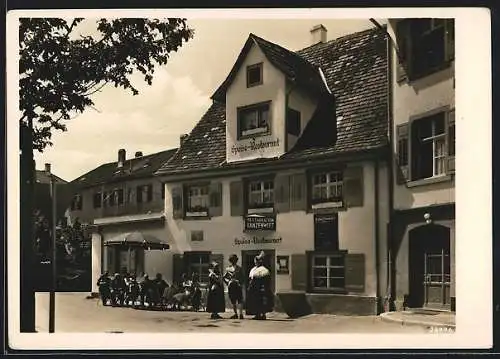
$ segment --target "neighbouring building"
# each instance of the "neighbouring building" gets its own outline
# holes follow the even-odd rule
[[[455,304],[455,92],[454,19],[435,19],[423,18],[390,20],[388,30],[395,41],[391,51],[392,63],[392,77],[391,97],[393,112],[394,152],[396,156],[394,195],[394,210],[392,224],[392,276],[391,281],[392,295],[396,302],[396,307],[424,307],[454,310]]]
[[[178,151],[156,172],[166,184],[165,209],[167,237],[173,262],[166,279],[178,280],[181,273],[197,273],[206,282],[210,260],[218,260],[225,267],[230,254],[237,254],[246,273],[250,270],[255,255],[263,250],[272,273],[272,287],[279,297],[279,293],[302,292],[314,312],[354,314],[376,314],[387,287],[387,232],[389,220],[389,192],[390,162],[388,97],[390,92],[386,30],[372,29],[327,41],[325,28],[320,25],[311,30],[314,44],[295,53],[250,33],[229,75],[212,96],[213,104],[183,141]]]
[[[112,273],[124,270],[140,275],[145,272],[151,275],[158,273],[167,274],[167,267],[171,265],[165,251],[150,249],[165,241],[164,218],[164,188],[160,177],[153,176],[160,166],[169,160],[177,149],[172,149],[148,155],[136,151],[134,158],[127,159],[125,149],[119,149],[117,161],[104,164],[70,182],[74,195],[70,212],[71,221],[79,220],[83,224],[93,225],[92,242],[92,292],[97,292],[96,280],[105,269]]]

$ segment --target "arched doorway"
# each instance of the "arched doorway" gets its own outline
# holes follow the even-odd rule
[[[441,309],[450,309],[450,228],[440,225],[431,224],[418,227],[409,232],[409,291],[408,306],[416,308],[423,307]]]

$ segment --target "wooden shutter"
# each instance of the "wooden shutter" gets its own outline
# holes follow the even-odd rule
[[[213,261],[217,262],[219,264],[221,271],[223,271],[225,267],[223,260],[223,254],[217,254],[211,253],[209,257],[209,262],[210,266]]]
[[[363,171],[363,166],[356,166],[354,167],[347,167],[344,171],[343,175],[343,179],[344,199],[346,207],[362,207],[363,205],[364,194]]]
[[[148,184],[147,187],[147,200],[148,202],[152,201],[153,197],[153,186],[152,184]]]
[[[307,272],[308,274],[307,265],[307,258],[306,254],[292,254],[290,268],[291,266],[291,274],[292,288],[293,290],[306,291],[307,287]]]
[[[446,61],[450,61],[454,60],[455,56],[455,46],[454,25],[454,19],[446,19],[445,22],[445,51]]]
[[[290,211],[290,175],[278,175],[275,179],[274,189],[275,193],[275,207],[278,213],[284,213]]]
[[[212,183],[209,188],[210,203],[209,214],[211,217],[222,216],[222,184],[220,183]]]
[[[180,283],[182,275],[186,270],[185,266],[185,262],[183,254],[173,254],[173,283]]]
[[[448,153],[447,160],[447,173],[455,173],[455,152],[456,150],[454,142],[455,142],[455,110],[453,109],[448,112],[448,119],[447,123],[448,127],[447,132]]]
[[[408,123],[397,125],[396,132],[397,156],[397,165],[398,165],[396,169],[397,173],[397,183],[402,184],[406,183],[409,179],[409,155],[410,149],[409,144]],[[400,160],[404,151],[406,151],[406,162],[401,162]]]
[[[307,209],[307,190],[306,186],[307,182],[305,172],[300,174],[296,174],[291,177],[291,188],[292,186],[291,195],[291,204],[290,206],[292,211],[298,211]]]
[[[409,68],[410,70],[410,63],[411,59],[410,50],[411,41],[410,34],[410,21],[406,19],[402,19],[404,20],[399,20],[396,26],[396,39],[398,47],[396,74],[396,79],[399,83],[409,78],[408,73]]]
[[[183,218],[184,215],[183,210],[183,190],[182,186],[176,186],[171,188],[172,204],[173,218],[178,219]]]
[[[365,286],[365,259],[364,254],[347,253],[344,258],[345,272],[345,287],[348,292],[364,292]]]
[[[244,207],[243,198],[243,184],[240,180],[235,182],[231,182],[230,185],[230,194],[231,212],[231,216],[242,216],[243,214]]]
[[[140,186],[137,186],[136,189],[136,199],[137,203],[142,203],[143,198],[142,197],[143,193],[142,188],[144,187]]]

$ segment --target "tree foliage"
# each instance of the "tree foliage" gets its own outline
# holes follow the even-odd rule
[[[193,36],[193,30],[188,27],[185,19],[176,18],[156,19],[123,18],[119,19],[95,19],[95,35],[77,35],[76,30],[85,19],[77,18],[68,20],[59,18],[22,18],[19,25],[20,45],[19,71],[20,75],[20,100],[21,120],[24,124],[33,123],[33,148],[41,152],[49,145],[52,145],[51,136],[53,130],[66,130],[66,121],[70,120],[74,114],[83,112],[88,106],[93,106],[92,95],[108,84],[128,90],[135,95],[139,92],[130,81],[130,75],[138,71],[144,75],[144,79],[148,84],[152,83],[155,66],[166,65],[171,52],[176,51]]]

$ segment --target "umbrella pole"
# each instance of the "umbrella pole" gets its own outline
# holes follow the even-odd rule
[[[127,272],[130,272],[131,266],[131,248],[132,247],[128,246],[128,261]]]

